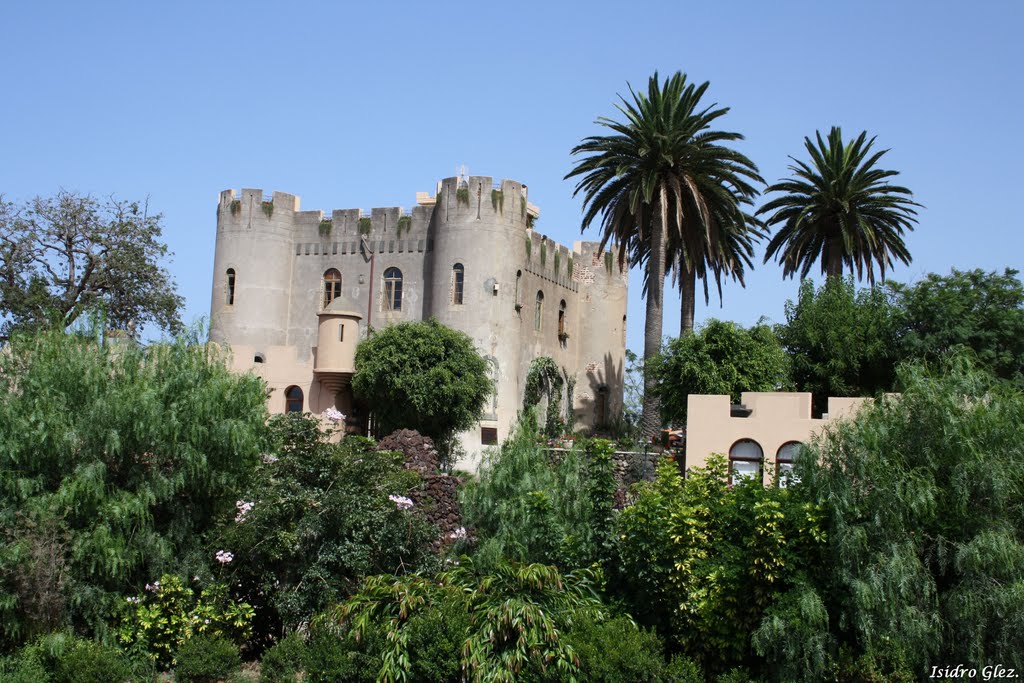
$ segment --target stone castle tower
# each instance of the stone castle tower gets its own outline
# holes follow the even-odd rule
[[[348,416],[350,429],[360,429],[366,408],[354,402],[349,388],[355,347],[368,328],[378,329],[393,323],[433,318],[468,335],[491,366],[496,389],[477,428],[461,436],[468,454],[478,453],[483,445],[505,438],[521,406],[526,375],[534,358],[548,355],[576,381],[572,409],[577,427],[595,427],[622,414],[628,269],[593,242],[576,242],[571,251],[531,229],[540,210],[528,202],[527,186],[508,179],[495,184],[489,176],[443,179],[434,197],[418,192],[416,205],[409,213],[398,207],[362,210],[301,211],[298,197],[278,191],[266,198],[260,189],[227,190],[220,194],[211,307],[210,340],[231,347],[235,370],[258,372],[270,384],[270,412],[300,410],[318,413],[335,406]]]

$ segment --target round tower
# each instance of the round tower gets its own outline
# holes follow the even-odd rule
[[[217,214],[217,231],[210,317],[210,340],[219,343],[245,345],[259,348],[286,345],[291,277],[294,214],[299,208],[299,199],[291,194],[275,192],[272,199],[265,198],[261,189],[243,189],[239,198],[232,189],[221,193]]]
[[[482,423],[498,428],[498,439],[504,439],[509,424],[520,406],[518,379],[521,356],[521,323],[516,298],[517,275],[527,233],[528,211],[526,185],[508,179],[496,184],[489,176],[472,176],[467,178],[452,177],[442,180],[431,225],[434,248],[427,267],[429,288],[424,317],[433,316],[441,323],[464,332],[473,340],[478,350],[489,361],[496,392],[485,408]],[[477,452],[480,443],[465,443]]]

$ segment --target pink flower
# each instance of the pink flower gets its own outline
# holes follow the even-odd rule
[[[403,496],[389,495],[388,499],[395,503],[399,510],[406,510],[410,509],[414,506],[414,502],[410,499]]]
[[[234,558],[232,553],[223,550],[219,550],[215,556],[216,560],[222,564],[226,564],[232,562]]]
[[[342,422],[346,419],[345,415],[336,409],[332,407],[327,409],[322,413],[323,417],[335,424]]]

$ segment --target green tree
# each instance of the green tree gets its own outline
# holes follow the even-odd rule
[[[788,301],[785,307],[786,323],[777,327],[776,332],[790,360],[792,380],[798,390],[812,393],[815,413],[820,413],[827,409],[827,397],[832,396],[869,396],[894,390],[897,365],[903,358],[900,348],[901,315],[884,290],[875,288],[856,291],[851,278],[830,278],[816,290],[810,280],[802,280],[797,302]]]
[[[261,641],[309,622],[313,615],[354,592],[363,578],[371,574],[411,571],[430,559],[429,545],[436,535],[409,497],[420,481],[417,473],[404,467],[402,454],[377,450],[370,440],[347,435],[340,443],[330,443],[316,420],[291,413],[270,419],[271,446],[225,522],[218,537],[218,547],[232,554],[232,560],[220,569],[236,593],[257,608],[257,636]]]
[[[685,424],[687,412],[687,399],[690,394],[728,394],[737,403],[743,391],[778,391],[788,387],[788,360],[773,328],[762,323],[747,329],[735,323],[711,319],[707,322],[698,333],[671,340],[658,360],[655,372],[659,380],[658,390],[661,398],[664,419],[669,423]]]
[[[183,303],[168,272],[160,264],[168,255],[167,247],[161,242],[161,215],[148,213],[146,203],[103,200],[62,191],[52,198],[39,197],[20,206],[0,200],[0,314],[5,332],[18,327],[35,327],[56,322],[67,328],[85,313],[102,310],[111,326],[135,331],[149,322],[172,332],[181,331],[180,313]]]
[[[658,629],[671,647],[697,659],[708,672],[720,673],[738,665],[758,664],[750,643],[750,634],[777,600],[794,586],[806,582],[808,573],[821,564],[824,536],[820,525],[821,511],[793,494],[788,488],[762,486],[761,481],[745,480],[730,486],[727,461],[717,455],[703,468],[690,469],[684,481],[675,462],[665,461],[659,467],[655,482],[642,485],[635,504],[623,510],[619,520],[615,559],[609,565],[609,590],[641,621]]]
[[[372,334],[357,347],[352,387],[356,396],[368,402],[382,434],[401,428],[410,428],[432,437],[447,454],[455,434],[470,428],[476,423],[492,390],[487,363],[476,350],[468,336],[432,320],[424,322],[409,322],[389,326]]]
[[[1024,396],[1019,387],[978,371],[965,356],[950,359],[938,372],[929,373],[919,366],[903,366],[901,395],[875,402],[840,424],[799,458],[795,470],[800,483],[791,490],[824,509],[828,548],[819,579],[784,600],[755,636],[755,643],[782,681],[823,681],[821,662],[827,657],[859,659],[858,668],[908,669],[919,679],[926,678],[931,666],[962,664],[978,668],[997,662],[1020,671],[1024,665],[1024,507]]]
[[[192,572],[214,558],[202,557],[201,539],[222,512],[234,505],[235,494],[256,463],[265,443],[265,385],[258,377],[231,373],[215,348],[186,340],[144,348],[129,344],[110,344],[97,336],[50,331],[33,336],[15,335],[0,356],[0,632],[7,644],[66,625],[102,633],[120,596],[133,593],[165,572]]]
[[[706,277],[709,271],[718,279],[722,273],[740,278],[752,252],[748,228],[757,223],[741,209],[757,193],[748,181],[760,181],[756,167],[744,156],[718,143],[742,139],[739,134],[710,130],[711,124],[729,110],[702,106],[700,101],[709,84],[687,83],[685,75],[678,72],[661,83],[656,73],[650,78],[647,93],[630,90],[631,101],[621,97],[617,107],[626,121],[600,117],[595,123],[611,130],[611,134],[587,137],[571,151],[573,155],[584,155],[565,178],[579,178],[574,194],[584,194],[583,230],[600,217],[603,247],[617,241],[621,268],[628,256],[645,265],[646,310],[644,360],[649,362],[661,349],[665,264],[679,263],[684,311],[689,305],[691,329],[695,276]],[[645,377],[643,428],[647,438],[660,429],[660,410],[653,377]]]
[[[971,349],[976,355],[980,365],[1005,379],[1024,379],[1024,289],[1015,270],[1007,269],[1001,274],[979,270],[961,271],[953,269],[949,276],[930,274],[917,283],[908,285],[892,284],[896,303],[902,309],[905,327],[901,345],[905,356],[933,362],[941,359],[959,346]]]
[[[818,131],[815,144],[805,137],[805,146],[811,160],[810,164],[791,157],[794,163],[789,167],[795,177],[769,186],[765,193],[781,193],[758,210],[757,215],[770,214],[766,221],[768,226],[781,226],[766,248],[765,262],[777,256],[783,267],[783,276],[788,277],[798,272],[803,279],[819,259],[822,273],[830,277],[840,277],[845,269],[861,280],[866,275],[869,283],[875,284],[874,267],[877,262],[882,281],[894,257],[905,264],[910,264],[911,256],[903,241],[904,231],[913,231],[918,204],[910,199],[912,193],[905,187],[890,185],[888,179],[898,175],[898,171],[877,169],[876,164],[888,150],[871,153],[875,138],[868,139],[865,131],[854,140],[844,144],[840,127],[832,127],[826,142]]]
[[[600,561],[612,535],[612,508],[616,487],[610,442],[595,439],[582,441],[557,461],[552,461],[544,447],[536,442],[536,425],[531,412],[498,451],[486,456],[476,481],[469,482],[460,494],[464,521],[479,539],[474,558],[482,567],[494,566],[503,559],[551,564],[563,567],[587,566]]]

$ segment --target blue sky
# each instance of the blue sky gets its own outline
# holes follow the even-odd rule
[[[572,167],[569,151],[582,137],[595,133],[594,118],[614,115],[615,95],[645,84],[651,72],[685,71],[691,80],[711,82],[707,100],[732,108],[719,127],[746,135],[739,147],[772,183],[787,174],[788,155],[803,156],[803,136],[840,124],[849,135],[867,129],[889,153],[882,160],[926,207],[907,243],[915,261],[890,275],[901,282],[952,268],[1022,269],[1021,220],[1012,208],[1024,182],[1021,122],[1024,109],[1024,2],[887,2],[377,3],[336,3],[36,2],[5,5],[0,57],[5,95],[0,111],[0,192],[10,201],[65,189],[129,199],[149,197],[151,208],[164,214],[165,239],[176,255],[169,266],[186,300],[187,320],[209,314],[217,193],[226,188],[255,187],[298,193],[306,210],[404,205],[464,164],[470,173],[517,179],[529,185],[531,201],[543,209],[538,230],[567,245],[579,238],[581,206],[564,174]],[[750,324],[765,316],[778,323],[798,287],[773,264],[761,265],[763,242],[745,288],[727,285],[723,305],[698,303],[698,321],[714,316]],[[639,273],[631,276],[629,347],[641,349],[643,317]],[[668,296],[664,330],[678,333],[678,296]]]

